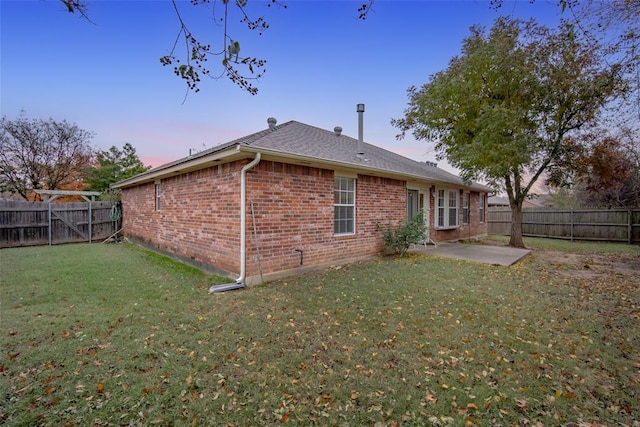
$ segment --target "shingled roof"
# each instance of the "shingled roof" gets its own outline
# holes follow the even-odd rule
[[[277,126],[273,129],[252,135],[243,140],[235,141],[253,147],[279,151],[284,153],[297,155],[359,167],[363,167],[405,175],[410,175],[436,181],[468,186],[461,178],[442,169],[431,163],[418,162],[374,145],[363,142],[362,146],[364,155],[358,156],[358,143],[357,139],[295,121],[290,121]]]
[[[374,145],[362,142],[363,155],[358,155],[358,139],[295,121],[289,121],[284,123],[211,148],[190,156],[147,171],[141,175],[154,174],[181,164],[185,164],[232,147],[248,148],[254,151],[265,151],[285,157],[307,158],[317,163],[327,162],[333,164],[339,164],[345,168],[368,169],[379,173],[387,173],[477,189],[486,192],[491,189],[478,183],[465,183],[461,178],[442,169],[430,162],[418,162]]]

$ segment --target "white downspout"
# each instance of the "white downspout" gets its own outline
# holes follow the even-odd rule
[[[240,250],[240,276],[236,279],[236,283],[241,284],[243,287],[246,273],[246,173],[260,162],[261,157],[261,153],[258,152],[253,160],[241,169],[241,209],[240,213],[241,225]]]

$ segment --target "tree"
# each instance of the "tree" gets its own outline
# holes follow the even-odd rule
[[[604,60],[620,63],[622,72],[626,75],[630,88],[626,93],[628,97],[622,100],[622,104],[616,107],[618,118],[625,121],[633,120],[637,124],[637,119],[640,115],[640,2],[636,0],[558,0],[558,4],[569,27],[569,34],[579,34],[592,43],[602,45],[601,53]],[[503,0],[490,0],[493,9],[499,10],[503,5]],[[621,107],[631,107],[630,115],[621,115],[619,111]]]
[[[150,168],[144,165],[137,155],[135,148],[129,143],[124,143],[122,150],[113,145],[108,151],[99,151],[95,158],[94,165],[85,172],[85,181],[89,186],[89,190],[98,191],[104,191],[108,190],[111,184],[128,178],[146,171]]]
[[[171,0],[179,26],[175,41],[169,54],[161,57],[159,62],[164,66],[173,66],[172,72],[186,83],[188,91],[198,92],[201,77],[208,76],[216,79],[225,76],[244,90],[253,95],[258,94],[258,88],[251,82],[260,78],[266,71],[266,60],[241,53],[240,41],[228,31],[227,24],[238,19],[251,31],[256,31],[260,35],[270,27],[263,16],[251,17],[248,11],[249,0],[191,0],[188,5],[201,8],[213,5],[213,21],[222,28],[221,41],[213,44],[204,41],[192,31],[183,17],[180,2]],[[85,0],[60,0],[68,12],[78,15],[90,22],[88,4]],[[364,20],[373,7],[375,0],[367,0],[357,8],[359,19]],[[208,64],[208,59],[219,57],[222,70],[218,75],[212,75],[212,69]],[[287,8],[286,4],[279,0],[267,0],[267,7],[276,6]],[[221,3],[221,10],[216,10]]]
[[[0,190],[19,194],[27,200],[32,190],[43,189],[55,190],[80,178],[83,170],[89,164],[91,153],[89,142],[93,136],[90,132],[81,129],[76,125],[63,121],[31,119],[22,116],[12,121],[3,116],[0,122]]]
[[[597,141],[586,154],[575,161],[576,179],[575,193],[585,206],[610,208],[617,207],[640,207],[640,151],[637,136],[634,140],[634,133],[628,130],[616,136],[607,136]]]
[[[584,1],[570,0],[562,0],[567,3],[566,8],[571,12],[576,30],[582,32],[587,39],[595,40],[604,46],[603,53],[605,60],[618,62],[622,64],[622,72],[626,75],[629,86],[628,96],[617,108],[617,116],[626,121],[625,126],[629,125],[631,121],[638,130],[638,119],[640,115],[640,2],[636,0],[610,0],[606,1],[588,0]],[[620,115],[620,108],[630,107],[630,114]]]
[[[401,130],[400,139],[409,130],[417,140],[433,141],[438,155],[460,169],[464,180],[479,179],[507,194],[512,212],[511,246],[524,247],[522,236],[522,205],[532,187],[546,170],[560,174],[559,162],[570,155],[581,143],[580,130],[597,121],[603,105],[621,90],[618,65],[608,66],[600,62],[593,45],[584,43],[565,26],[552,30],[530,21],[524,22],[507,18],[498,18],[488,34],[480,27],[471,27],[471,34],[464,41],[461,55],[452,59],[447,69],[431,76],[430,81],[420,88],[412,87],[408,90],[409,102],[403,118],[391,122]]]

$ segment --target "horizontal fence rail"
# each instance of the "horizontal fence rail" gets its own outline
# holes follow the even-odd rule
[[[57,203],[17,201],[0,200],[0,248],[80,242],[90,242],[96,240],[104,240],[113,234],[117,229],[118,223],[112,219],[112,210],[113,202],[91,202]]]
[[[607,241],[611,242],[640,243],[640,209],[571,209],[567,210],[552,208],[523,208],[522,229],[523,236],[536,237],[544,237],[573,240]],[[511,229],[511,210],[507,208],[488,208],[488,233],[510,235]]]

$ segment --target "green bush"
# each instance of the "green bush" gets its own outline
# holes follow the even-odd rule
[[[424,221],[423,212],[421,211],[407,223],[398,226],[394,228],[389,225],[388,229],[383,235],[383,239],[385,247],[385,252],[388,254],[397,254],[403,256],[411,245],[424,241],[426,238],[426,233],[427,229]]]

